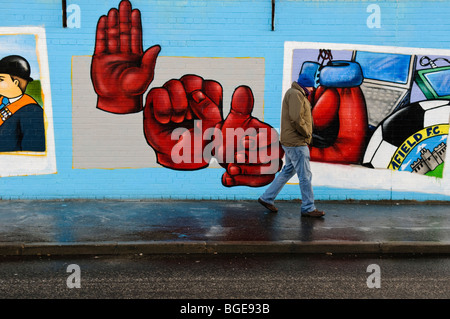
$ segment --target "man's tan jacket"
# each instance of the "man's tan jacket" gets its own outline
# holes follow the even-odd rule
[[[280,141],[283,146],[292,147],[299,146],[303,146],[311,143],[312,137],[313,126],[310,102],[308,100],[304,91],[297,82],[293,82],[291,88],[287,90],[283,100],[281,116],[281,128]]]

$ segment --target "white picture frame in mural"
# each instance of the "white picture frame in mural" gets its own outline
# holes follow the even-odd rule
[[[22,176],[48,174],[53,174],[57,172],[56,164],[54,134],[51,92],[46,37],[45,29],[41,27],[0,27],[0,59],[13,55],[17,55],[28,61],[31,71],[30,77],[34,80],[28,83],[25,93],[33,98],[43,110],[43,118],[45,146],[38,150],[33,149],[25,150],[5,149],[0,152],[0,177],[13,176]]]
[[[450,85],[442,85],[443,81],[450,80],[450,50],[365,45],[300,42],[287,41],[284,46],[284,58],[282,92],[281,100],[293,81],[296,81],[300,72],[312,74],[317,86],[325,84],[333,88],[335,72],[344,66],[356,66],[357,70],[361,70],[360,86],[363,93],[369,127],[366,141],[361,150],[360,162],[340,163],[332,155],[320,158],[312,151],[311,166],[313,174],[313,185],[339,188],[358,189],[372,189],[405,192],[415,192],[450,195],[450,164],[450,152],[441,153],[441,164],[439,173],[424,175],[424,173],[410,172],[419,161],[412,156],[414,152],[420,155],[426,144],[421,144],[425,139],[433,137],[440,139],[439,143],[448,144],[448,129],[450,121],[450,95],[444,92]],[[382,130],[396,128],[395,123],[400,123],[400,109],[403,117],[407,119],[412,114],[421,114],[423,108],[424,115],[412,116],[410,123],[419,122],[429,130],[421,131],[416,128],[409,133],[407,127],[400,127],[391,136],[403,135],[407,137],[397,144],[391,141],[386,142]],[[405,91],[388,106],[380,108],[381,103],[371,100],[365,86],[381,86],[383,90],[392,84],[399,93]],[[337,74],[336,81],[351,81],[356,78],[346,78]],[[347,87],[351,85],[337,83],[334,87],[342,94],[340,86]],[[299,184],[298,179],[295,175],[288,183]],[[395,72],[387,68],[390,64],[386,60],[395,65]],[[440,81],[437,88],[431,82],[436,79]],[[387,76],[378,77],[382,68]],[[322,149],[333,145],[331,140],[329,145],[321,145]],[[399,169],[393,169],[398,163]],[[418,112],[411,112],[414,107]],[[324,65],[330,66],[326,71]]]

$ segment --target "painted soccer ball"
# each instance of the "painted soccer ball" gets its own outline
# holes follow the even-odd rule
[[[403,171],[408,171],[425,175],[442,176],[443,165],[447,143],[447,138],[449,130],[450,104],[450,100],[428,100],[413,103],[397,111],[381,122],[374,132],[369,142],[364,155],[363,161],[363,165],[372,168],[386,168]]]

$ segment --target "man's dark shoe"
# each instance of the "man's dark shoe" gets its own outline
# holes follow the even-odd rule
[[[278,209],[273,205],[269,203],[265,202],[259,198],[258,201],[258,202],[272,212],[278,212]]]
[[[301,216],[304,217],[309,217],[320,218],[324,216],[326,214],[322,211],[318,211],[320,210],[316,209],[310,212],[301,213]]]

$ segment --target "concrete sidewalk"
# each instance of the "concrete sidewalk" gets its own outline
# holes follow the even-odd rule
[[[322,219],[301,218],[299,211],[300,203],[295,201],[277,201],[278,213],[270,213],[256,201],[171,201],[167,200],[131,201],[116,200],[14,201],[0,201],[0,255],[12,256],[110,254],[199,253],[356,253],[392,254],[401,253],[432,254],[450,254],[450,202],[362,202],[356,201],[317,202],[317,207],[328,214]]]

